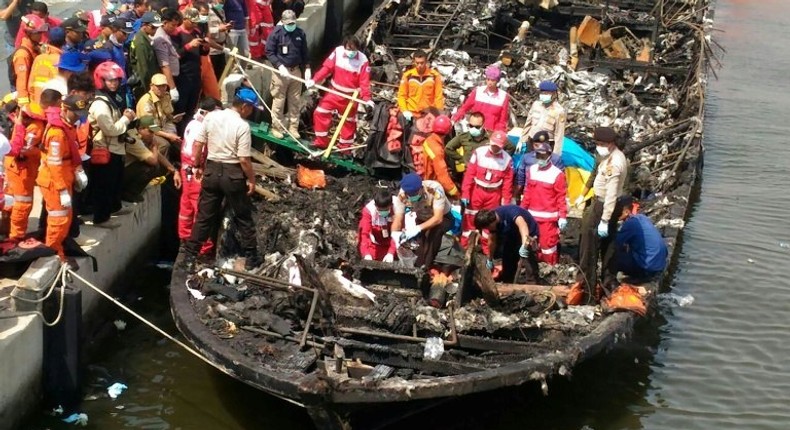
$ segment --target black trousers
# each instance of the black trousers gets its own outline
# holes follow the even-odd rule
[[[186,126],[191,120],[197,109],[200,97],[202,87],[202,83],[200,74],[188,74],[182,73],[174,78],[177,89],[179,93],[179,98],[178,102],[174,103],[174,113],[185,113],[183,119],[175,125],[179,136],[183,136]]]
[[[193,227],[191,236],[185,245],[185,249],[188,254],[196,256],[203,244],[211,235],[221,220],[223,198],[235,213],[235,221],[238,228],[238,237],[245,256],[257,255],[257,237],[252,214],[253,209],[251,200],[247,193],[246,177],[239,164],[229,164],[207,161],[202,180],[200,196],[198,202],[198,212],[196,221]]]
[[[520,233],[517,231],[512,234],[502,237],[500,241],[501,245],[502,271],[499,276],[499,282],[514,283],[517,272],[519,262],[521,258],[519,251],[522,243]],[[528,257],[524,259],[525,263],[523,266],[523,278],[519,281],[533,284],[537,284],[538,264],[537,259],[534,251],[531,251]]]
[[[221,77],[227,62],[225,53],[209,55],[211,61],[214,73],[218,81]],[[221,87],[222,82],[218,82]]]
[[[429,268],[432,264],[441,247],[442,238],[446,232],[452,228],[454,221],[451,214],[447,213],[440,224],[424,232],[418,246],[420,247],[416,250],[417,258],[414,264],[418,267],[424,265]]]
[[[599,238],[597,228],[602,218],[604,202],[595,197],[585,210],[582,221],[579,250],[579,265],[584,278],[579,280],[586,280],[589,288],[593,288],[598,284],[597,266],[599,255],[602,263],[602,273],[604,277],[604,284],[615,279],[616,272],[613,268],[615,251],[615,236],[617,232],[617,220],[613,215],[608,224],[608,234],[606,238]]]
[[[89,181],[92,185],[92,193],[94,208],[94,215],[93,220],[94,224],[102,223],[109,220],[111,214],[121,209],[121,191],[124,178],[124,156],[116,154],[111,154],[109,163],[101,165],[99,164],[93,164],[91,168]]]
[[[123,182],[121,194],[121,199],[125,201],[132,202],[142,193],[151,180],[159,176],[164,176],[167,172],[165,168],[160,165],[154,166],[148,164],[141,161],[136,161],[125,167],[124,170]]]

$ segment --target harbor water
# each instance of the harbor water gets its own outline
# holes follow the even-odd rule
[[[790,318],[790,281],[784,269],[790,260],[790,156],[788,111],[790,107],[790,62],[784,32],[790,24],[790,4],[785,0],[719,0],[716,6],[714,39],[726,49],[716,81],[711,74],[706,98],[705,165],[698,197],[683,233],[682,249],[670,287],[662,297],[660,315],[636,333],[636,340],[574,370],[571,380],[549,381],[549,397],[542,397],[539,387],[521,387],[459,399],[409,418],[389,428],[575,429],[594,430],[637,429],[665,430],[688,429],[787,429],[790,425],[790,369],[786,359],[790,354],[790,332],[785,325]],[[110,336],[87,369],[88,396],[83,405],[92,429],[309,429],[312,425],[303,410],[262,394],[218,372],[125,315],[118,315],[128,326]],[[152,268],[136,287],[134,308],[175,334],[167,300],[168,272]],[[59,420],[41,415],[24,427],[33,430],[72,428]],[[113,401],[102,394],[114,382],[124,382],[129,388]]]

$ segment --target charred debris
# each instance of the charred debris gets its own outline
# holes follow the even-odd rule
[[[351,378],[370,383],[395,378],[405,381],[466,374],[501,367],[549,352],[582,347],[582,340],[610,319],[606,309],[596,305],[566,307],[562,302],[576,271],[572,263],[540,268],[545,285],[496,285],[473,251],[459,257],[452,270],[427,272],[413,268],[396,268],[377,262],[359,262],[356,253],[356,227],[361,207],[379,186],[395,191],[397,183],[359,176],[328,177],[326,189],[298,188],[293,170],[256,153],[255,171],[261,178],[257,192],[266,200],[259,204],[259,243],[266,254],[266,262],[255,275],[237,271],[232,260],[186,279],[195,313],[214,335],[262,369],[317,376],[336,389]],[[499,62],[505,75],[501,85],[511,94],[513,123],[522,124],[541,80],[553,80],[560,85],[559,101],[568,111],[568,136],[589,146],[593,127],[613,124],[631,161],[629,191],[642,199],[641,211],[654,218],[673,248],[684,218],[702,154],[701,141],[705,78],[718,50],[708,37],[710,23],[703,20],[709,4],[705,0],[511,1],[416,1],[387,2],[358,31],[371,57],[377,102],[394,102],[398,81],[414,49],[428,49],[432,64],[443,75],[448,106],[460,106],[463,97],[481,81],[486,65]],[[645,285],[648,298],[658,286]],[[232,234],[223,246],[232,250]],[[563,262],[572,262],[566,251]]]

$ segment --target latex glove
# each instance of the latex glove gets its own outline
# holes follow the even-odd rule
[[[279,73],[281,77],[286,78],[290,77],[290,74],[288,70],[285,66],[281,64],[278,68]]]
[[[312,79],[312,73],[310,68],[307,68],[305,71],[304,76],[304,80],[309,81],[313,80]]]
[[[461,201],[462,206],[468,207],[470,203],[470,200],[466,198],[462,198]]]
[[[416,237],[421,233],[422,229],[420,226],[416,226],[406,230],[403,235],[403,240],[406,241],[410,240]]]
[[[315,86],[315,81],[309,78],[305,79],[305,85],[306,89],[309,89]]]
[[[573,206],[576,207],[581,206],[584,201],[584,196],[580,196],[574,201]]]
[[[529,249],[527,245],[526,244],[522,244],[522,245],[519,249],[519,256],[523,258],[527,258],[529,255]]]
[[[169,92],[171,97],[171,101],[174,103],[178,101],[179,99],[179,93],[177,89],[175,88],[173,88],[169,90]]]
[[[71,207],[72,201],[71,202],[71,197],[68,192],[67,190],[61,190],[59,193],[61,207],[62,205],[65,209]]]
[[[524,146],[525,141],[521,139],[517,143],[515,152],[517,153],[521,153]]]
[[[405,120],[410,122],[412,120],[413,116],[412,112],[410,111],[403,111],[402,114]]]
[[[486,265],[489,270],[493,270],[494,268],[494,261],[491,259],[487,259],[486,264]]]
[[[373,109],[375,106],[375,102],[373,100],[369,100],[365,102],[365,106],[370,109]]]
[[[394,262],[394,258],[393,254],[387,253],[382,260],[382,262],[386,263],[390,263]]]
[[[558,221],[558,227],[560,231],[564,231],[567,226],[567,219],[563,218],[560,218]]]
[[[601,220],[599,224],[598,223],[597,232],[599,237],[604,238],[608,236],[608,222]]]
[[[394,242],[396,247],[400,245],[401,241],[400,240],[402,235],[402,231],[393,231],[391,234],[392,239]]]
[[[83,190],[87,187],[88,183],[88,179],[87,175],[84,170],[78,170],[75,175],[75,188],[78,192]]]
[[[365,255],[364,258],[364,260],[373,260],[372,256],[370,255]]]

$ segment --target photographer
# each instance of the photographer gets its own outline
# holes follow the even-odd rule
[[[90,181],[93,185],[92,195],[94,206],[93,224],[98,227],[107,228],[115,228],[120,225],[109,220],[111,214],[122,210],[120,194],[123,181],[126,131],[130,122],[135,119],[135,112],[126,108],[124,97],[119,91],[121,81],[124,76],[123,70],[114,62],[106,62],[99,65],[94,72],[94,81],[97,91],[89,109],[89,122],[91,126],[92,141],[91,162],[91,176]]]

